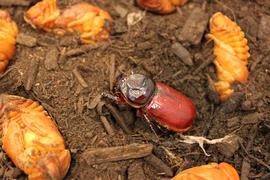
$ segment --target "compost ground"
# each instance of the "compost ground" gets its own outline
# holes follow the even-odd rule
[[[110,12],[113,18],[112,33],[110,40],[93,45],[82,45],[78,40],[78,35],[67,35],[63,37],[58,37],[53,34],[34,29],[23,20],[23,13],[30,7],[13,6],[4,8],[8,10],[18,25],[21,33],[37,40],[32,48],[31,42],[23,37],[23,42],[17,44],[16,54],[11,60],[6,73],[0,80],[0,92],[23,96],[40,102],[54,119],[60,130],[72,155],[72,161],[66,179],[137,179],[143,178],[148,179],[169,179],[155,165],[148,162],[143,158],[89,165],[82,160],[85,152],[89,149],[118,146],[123,146],[133,143],[139,143],[154,144],[153,154],[171,168],[175,174],[179,170],[212,162],[227,162],[235,166],[238,172],[249,179],[270,179],[270,85],[269,67],[270,59],[270,43],[269,39],[270,29],[263,24],[269,24],[270,4],[264,0],[248,1],[244,0],[208,1],[193,0],[169,15],[158,15],[147,11],[141,21],[134,25],[127,26],[127,14],[140,11],[133,1],[119,0],[115,1],[93,0],[89,2]],[[123,106],[118,106],[108,99],[104,99],[105,104],[111,104],[117,108],[131,130],[130,134],[125,133],[104,105],[102,112],[112,126],[115,135],[108,135],[100,119],[100,115],[93,106],[102,92],[109,92],[116,74],[133,72],[143,73],[180,91],[192,99],[197,109],[197,117],[192,127],[185,135],[202,136],[210,139],[221,138],[230,134],[236,135],[238,140],[234,143],[229,145],[205,145],[205,150],[211,156],[206,156],[198,145],[181,143],[179,135],[168,131],[157,130],[158,140],[147,123],[137,115],[134,109]],[[209,59],[212,53],[213,43],[207,41],[204,35],[209,32],[209,26],[205,30],[201,42],[196,45],[184,44],[185,48],[190,52],[193,58],[193,65],[186,65],[172,50],[171,45],[179,41],[179,34],[192,11],[196,7],[201,8],[210,16],[219,10],[237,22],[245,33],[249,43],[251,57],[248,64],[250,72],[248,82],[244,84],[235,84],[235,93],[233,97],[224,103],[218,102],[216,94],[211,89],[210,76],[215,82],[216,78],[215,68]],[[25,175],[13,165],[2,149],[0,155],[0,176],[4,179],[27,179]],[[64,8],[78,2],[77,0],[60,0],[59,7]],[[76,73],[84,79],[86,84],[80,82]]]

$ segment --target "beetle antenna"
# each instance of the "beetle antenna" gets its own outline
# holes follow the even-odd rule
[[[146,114],[143,114],[143,115],[150,127],[150,128],[155,135],[158,141],[159,141],[159,138],[155,130],[154,129],[152,124],[150,120]]]

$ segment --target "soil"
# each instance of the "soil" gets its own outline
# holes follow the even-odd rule
[[[261,0],[254,1],[238,0],[214,1],[192,0],[176,12],[168,15],[159,15],[147,12],[141,21],[132,26],[127,27],[127,18],[124,12],[116,8],[120,6],[129,13],[141,10],[130,0],[105,1],[101,0],[89,0],[90,3],[97,5],[110,12],[114,20],[112,36],[110,40],[100,45],[69,57],[62,55],[71,50],[85,47],[77,41],[77,36],[69,35],[62,37],[58,37],[53,34],[34,29],[23,20],[23,13],[30,7],[3,7],[10,12],[20,28],[20,32],[37,39],[37,46],[29,47],[18,43],[16,53],[10,62],[7,73],[0,80],[0,93],[6,93],[18,95],[38,101],[43,105],[56,122],[72,155],[72,161],[66,179],[128,179],[132,179],[130,174],[143,173],[142,177],[149,179],[165,179],[170,178],[161,173],[154,167],[141,158],[95,165],[88,165],[81,160],[84,152],[89,148],[110,147],[135,143],[149,143],[154,145],[154,154],[172,169],[174,173],[187,168],[213,162],[227,162],[233,165],[239,173],[251,179],[270,179],[270,165],[270,70],[269,41],[258,37],[259,26],[262,16],[270,15],[270,5]],[[232,154],[226,154],[230,146],[205,145],[205,151],[212,156],[206,156],[197,144],[187,144],[179,142],[179,135],[171,132],[158,132],[159,142],[147,123],[141,118],[137,116],[134,108],[119,107],[106,98],[105,103],[112,103],[130,123],[131,134],[126,134],[105,107],[103,110],[105,115],[114,128],[114,135],[108,135],[100,120],[100,116],[95,109],[89,109],[87,105],[92,102],[94,98],[103,92],[109,92],[114,58],[116,73],[124,73],[137,72],[151,76],[154,80],[162,82],[180,91],[192,99],[197,109],[197,117],[192,127],[185,135],[203,136],[209,139],[221,138],[229,134],[236,134],[240,139],[238,147],[232,149]],[[219,10],[236,21],[245,33],[249,43],[251,57],[248,64],[250,71],[248,83],[235,85],[235,96],[223,103],[216,102],[214,93],[209,87],[208,76],[216,79],[215,66],[211,63],[194,75],[193,73],[212,53],[213,43],[208,41],[204,36],[198,45],[185,46],[193,57],[193,65],[186,65],[173,53],[171,47],[173,43],[178,42],[177,36],[183,27],[187,18],[195,7],[203,7],[210,16]],[[18,171],[2,150],[1,155],[0,176],[4,179],[27,179],[26,175]],[[82,87],[73,73],[74,68],[78,70],[88,86]],[[58,64],[50,66],[45,59],[49,55],[58,57]],[[75,3],[80,0],[60,0],[59,7],[66,7]],[[33,86],[25,88],[30,75]],[[33,72],[33,67],[37,67],[37,77]],[[35,60],[39,60],[39,64],[31,65]],[[210,32],[207,26],[205,33]]]

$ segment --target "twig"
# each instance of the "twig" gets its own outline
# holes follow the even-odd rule
[[[24,83],[25,90],[29,91],[29,89],[30,91],[35,82],[36,77],[38,73],[40,59],[36,58],[32,58],[29,65],[27,69],[26,75]]]
[[[178,40],[182,42],[183,43],[191,45],[198,45],[201,41],[203,35],[207,26],[208,22],[208,13],[207,13],[201,8],[197,7],[192,10],[185,23],[179,35],[177,35]]]
[[[153,144],[138,144],[134,143],[129,145],[124,146],[120,146],[114,147],[89,149],[82,153],[81,158],[82,156],[82,161],[84,161],[89,165],[98,164],[108,162],[113,162],[118,161],[131,159],[140,158],[147,156],[152,153],[153,148]]]
[[[90,44],[81,46],[78,48],[73,49],[68,51],[64,54],[65,57],[69,57],[76,56],[86,53],[91,50],[93,50],[105,45],[104,43],[96,43],[94,44]]]
[[[110,91],[112,91],[113,87],[113,85],[115,77],[115,55],[112,55],[110,59],[109,73],[109,77]]]
[[[14,6],[12,5],[21,6],[29,6],[32,1],[33,0],[0,0],[0,5],[3,6]]]
[[[73,73],[76,78],[80,84],[83,88],[88,88],[88,85],[84,79],[81,75],[78,69],[78,67],[74,67],[76,68],[72,70]]]
[[[137,161],[133,162],[133,163],[129,165],[128,172],[128,178],[126,179],[131,180],[141,180],[146,179],[143,168],[143,164],[142,161]]]
[[[105,116],[104,116],[102,112],[102,108],[105,103],[106,102],[100,101],[97,106],[97,111],[100,116],[100,119],[103,124],[104,127],[108,134],[112,136],[113,135],[115,134],[113,129],[112,127]]]
[[[115,119],[116,121],[124,131],[125,133],[130,134],[131,134],[131,131],[128,126],[127,126],[123,117],[117,109],[110,104],[105,104],[105,105],[111,113]]]
[[[260,178],[263,180],[265,180],[270,179],[270,173],[268,173],[264,175]]]
[[[192,56],[191,55],[189,51],[181,44],[177,42],[173,44],[172,43],[171,49],[174,54],[181,59],[183,63],[189,66],[192,66],[193,64]]]
[[[69,57],[71,57],[78,56],[82,54],[86,54],[88,52],[92,50],[98,49],[98,48],[102,47],[106,48],[109,44],[110,43],[97,43],[93,44],[83,45],[78,48],[72,49],[68,51],[65,50],[67,49],[63,49],[61,52],[61,54],[59,58],[59,63],[61,66],[59,67],[63,68],[62,67],[67,61]]]
[[[249,148],[250,150],[253,144],[253,142],[255,138],[257,133],[254,133],[253,134],[250,141],[249,142],[247,146],[247,148],[245,148],[243,144],[240,142],[241,147],[247,155],[248,157],[256,161],[260,164],[264,166],[269,170],[270,170],[270,166],[268,164],[261,160],[255,157],[249,153],[248,152]],[[257,130],[255,131],[257,132]],[[256,126],[257,128],[257,125]],[[245,159],[244,160],[245,162]]]
[[[254,155],[247,154],[249,158],[253,159],[259,163],[260,164],[264,166],[270,171],[270,166],[268,164],[261,160],[253,156]],[[242,146],[242,148],[243,148],[243,147]]]
[[[11,72],[13,69],[17,69],[15,68],[10,68],[2,74],[0,74],[0,79],[1,79]]]
[[[236,21],[236,17],[234,11],[229,7],[223,3],[217,0],[214,0],[218,3],[216,4],[219,4],[224,7],[230,10],[233,16],[234,20],[235,21]]]
[[[154,155],[152,154],[144,158],[145,161],[154,167],[157,171],[165,174],[166,175],[171,177],[172,175],[173,177],[173,172],[171,168],[168,166],[161,160],[157,157]]]
[[[210,55],[204,62],[203,60],[203,63],[199,65],[200,66],[196,69],[194,71],[192,74],[195,75],[197,74],[206,67],[213,62],[214,58],[214,55]]]
[[[257,128],[258,124],[259,123],[255,124],[252,128],[250,132],[251,135],[248,143],[245,149],[243,145],[240,141],[240,144],[243,149],[246,153],[248,155],[249,155],[248,152],[251,148],[253,145],[253,143],[257,133]],[[248,180],[249,178],[248,179],[250,168],[250,163],[248,162],[248,158],[244,157],[242,164],[241,173],[241,180]]]
[[[101,101],[102,95],[101,94],[97,94],[92,100],[93,101],[89,101],[90,95],[89,93],[89,95],[87,104],[87,108],[89,109],[93,109],[97,107],[97,106]]]
[[[270,51],[268,51],[266,56],[260,58],[256,58],[251,65],[250,70],[250,71],[254,71],[258,64],[262,61],[270,57],[269,52]]]

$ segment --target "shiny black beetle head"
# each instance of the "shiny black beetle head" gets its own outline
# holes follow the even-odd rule
[[[122,97],[128,104],[135,108],[140,108],[146,105],[149,101],[154,93],[155,89],[155,82],[150,78],[144,75],[140,74],[132,74],[128,76],[122,76],[124,75],[119,76],[119,77],[116,83],[115,90],[117,94],[118,92],[118,96]]]

